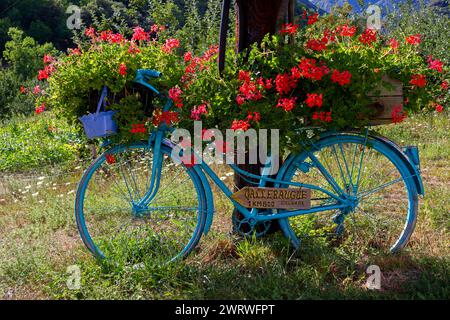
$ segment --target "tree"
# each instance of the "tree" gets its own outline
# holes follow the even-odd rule
[[[24,81],[36,75],[39,69],[43,68],[43,56],[46,54],[56,54],[57,51],[51,43],[46,43],[42,45],[38,44],[33,38],[26,36],[23,31],[17,28],[10,28],[7,35],[12,39],[5,44],[5,49],[3,53],[3,56],[13,72],[17,75],[19,79]]]

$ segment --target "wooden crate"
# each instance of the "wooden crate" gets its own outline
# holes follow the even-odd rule
[[[383,81],[392,84],[392,89],[387,89],[381,85],[375,91],[374,89],[373,96],[370,92],[369,95],[373,102],[369,107],[373,108],[375,112],[373,116],[370,119],[370,125],[380,125],[392,123],[392,111],[394,107],[403,106],[404,99],[403,96],[403,85],[401,81],[393,79],[387,76],[383,76]]]

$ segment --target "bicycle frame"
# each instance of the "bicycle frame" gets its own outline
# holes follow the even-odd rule
[[[261,175],[255,175],[241,169],[235,164],[228,165],[234,172],[259,181],[258,187],[265,187],[268,182],[285,187],[290,186],[306,188],[320,191],[336,201],[336,204],[322,206],[318,206],[307,209],[281,212],[274,212],[268,215],[266,209],[264,214],[260,214],[261,209],[247,208],[242,206],[232,198],[233,193],[228,187],[217,175],[206,162],[202,161],[197,165],[214,183],[243,215],[247,219],[252,219],[255,223],[277,219],[281,219],[331,210],[344,209],[350,207],[351,204],[349,200],[342,197],[344,193],[337,183],[320,162],[312,153],[308,151],[308,155],[311,160],[324,176],[336,193],[330,191],[314,185],[304,183],[290,182],[269,178],[269,170],[272,159],[269,157],[266,162],[263,171]],[[149,146],[153,148],[154,160],[152,168],[152,175],[149,190],[137,205],[139,207],[145,207],[149,205],[158,192],[160,182],[162,166],[162,159],[163,155],[161,149],[164,144],[170,147],[175,145],[163,137],[172,130],[164,124],[160,128],[152,133],[149,139]],[[191,151],[195,158],[201,159],[201,157],[192,150]],[[203,184],[210,184],[206,179]]]
[[[261,209],[243,207],[232,198],[233,193],[223,181],[216,174],[207,163],[201,161],[196,167],[206,174],[233,204],[238,211],[243,214],[245,218],[254,223],[278,219],[285,219],[295,216],[304,215],[332,210],[348,210],[352,205],[353,199],[346,197],[344,192],[334,178],[308,148],[305,148],[308,157],[325,178],[335,193],[329,191],[318,186],[304,183],[290,182],[269,178],[269,165],[272,161],[271,157],[268,157],[261,175],[256,175],[241,169],[235,164],[228,165],[234,172],[249,178],[259,180],[258,187],[265,187],[268,182],[272,183],[276,186],[286,187],[290,186],[310,189],[320,191],[336,201],[335,204],[317,206],[307,209],[277,212],[276,208],[271,214],[267,214],[268,210],[263,210],[265,214],[260,214]],[[175,130],[164,123],[151,133],[149,140],[149,146],[154,148],[154,162],[152,168],[152,173],[150,186],[146,194],[136,206],[146,208],[151,202],[158,192],[161,177],[163,154],[161,149],[164,144],[171,148],[175,145],[165,137],[168,133]],[[405,161],[409,163],[411,168],[411,176],[417,180],[418,190],[423,190],[419,172],[410,159],[405,156]],[[167,102],[162,111],[169,111],[173,105],[173,101],[167,97]],[[208,179],[201,177],[203,186],[210,188]],[[158,91],[144,81],[140,82],[159,95]],[[369,136],[369,128],[365,129],[365,138],[366,144]],[[195,158],[202,160],[202,158],[191,149],[191,151]],[[356,185],[356,190],[358,189],[359,179],[359,173]],[[294,157],[291,157],[286,160],[293,162]],[[279,172],[278,176],[283,176],[283,172]],[[395,146],[398,150],[405,155],[395,144]],[[306,141],[302,144],[306,147]]]

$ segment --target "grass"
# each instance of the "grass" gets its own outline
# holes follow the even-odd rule
[[[305,242],[299,252],[294,252],[285,239],[278,233],[263,239],[243,239],[231,234],[231,205],[216,191],[216,212],[213,229],[200,243],[199,247],[184,262],[160,266],[145,258],[141,265],[125,266],[97,262],[87,251],[79,238],[73,215],[74,190],[82,172],[81,167],[57,176],[40,178],[40,173],[16,175],[3,182],[4,188],[0,192],[0,298],[7,299],[384,299],[450,299],[449,237],[450,205],[450,177],[449,162],[450,156],[449,115],[418,115],[401,124],[382,128],[382,132],[402,145],[419,145],[422,171],[426,195],[420,202],[419,215],[415,232],[407,248],[398,255],[364,255],[364,248],[355,249],[344,243],[338,244],[323,238],[312,238]],[[377,264],[382,271],[381,290],[369,290],[365,287],[367,266]],[[81,289],[69,290],[67,283],[72,278],[66,268],[76,264],[81,270]]]

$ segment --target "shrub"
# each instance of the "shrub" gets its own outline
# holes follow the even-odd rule
[[[99,33],[90,28],[86,30],[86,42],[63,59],[46,66],[45,78],[49,78],[49,95],[38,98],[38,105],[44,101],[72,119],[95,110],[96,101],[89,103],[89,97],[106,85],[116,96],[110,100],[112,109],[116,110],[120,131],[119,138],[141,138],[152,125],[180,122],[178,126],[190,128],[194,120],[204,120],[204,127],[247,131],[249,127],[279,129],[283,146],[293,149],[307,132],[299,128],[338,129],[365,126],[373,112],[368,106],[371,102],[370,93],[377,93],[380,85],[389,86],[383,79],[384,74],[399,80],[404,84],[405,104],[394,107],[392,117],[395,122],[403,121],[407,113],[427,108],[440,110],[444,81],[448,80],[448,68],[440,59],[421,56],[422,37],[416,34],[401,38],[384,37],[373,30],[364,30],[346,17],[331,15],[319,19],[317,14],[304,15],[304,29],[299,25],[284,25],[279,34],[266,37],[260,46],[255,45],[246,53],[238,55],[229,50],[227,68],[220,78],[216,64],[217,48],[213,47],[197,57],[191,52],[181,52],[177,39],[168,39],[164,29],[155,25],[149,33],[137,27],[130,41],[121,35],[106,31]],[[136,70],[142,68],[156,69],[163,72],[164,78],[152,82],[156,87],[173,99],[179,113],[161,113],[159,100],[154,101],[154,114],[146,114],[139,93],[132,90]]]
[[[70,162],[77,159],[78,150],[83,146],[84,141],[74,126],[71,126],[61,119],[57,120],[50,112],[43,116],[38,116],[27,118],[21,116],[15,117],[0,127],[0,171],[20,171],[41,168],[47,165],[52,165]]]

